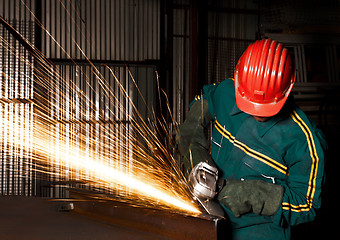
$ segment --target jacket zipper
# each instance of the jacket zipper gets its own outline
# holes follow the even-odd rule
[[[258,173],[263,177],[267,179],[270,179],[274,185],[276,183],[275,178],[276,177],[269,176],[262,173],[253,167],[249,164],[245,162],[243,162],[244,164]],[[241,178],[241,180],[245,180],[243,179]]]

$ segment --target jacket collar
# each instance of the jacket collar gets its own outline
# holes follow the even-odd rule
[[[262,137],[275,125],[279,122],[284,120],[288,118],[293,110],[296,108],[296,104],[294,98],[295,97],[291,94],[288,98],[286,102],[279,113],[276,115],[270,118],[268,121],[264,122],[258,122],[257,126],[258,132],[258,134]]]
[[[236,115],[240,113],[242,113],[247,114],[245,113],[238,108],[236,102],[231,112],[230,113],[231,116]]]
[[[258,132],[258,133],[261,138],[275,125],[280,121],[284,119],[282,115],[277,115],[272,117],[271,117],[265,122],[259,122],[254,119],[255,123],[256,121],[256,125]]]
[[[231,116],[234,116],[240,114],[245,114],[252,118],[251,121],[254,121],[254,125],[255,125],[258,131],[258,133],[261,138],[275,125],[280,121],[284,119],[284,114],[280,114],[280,113],[274,116],[269,118],[266,122],[259,122],[255,120],[252,116],[246,113],[245,113],[237,107],[236,102],[231,112],[230,113]]]

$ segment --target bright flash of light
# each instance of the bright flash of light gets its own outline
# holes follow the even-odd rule
[[[200,213],[200,211],[192,204],[171,196],[166,192],[161,190],[154,187],[149,183],[147,183],[141,179],[139,179],[135,176],[131,176],[110,166],[100,163],[97,161],[86,157],[76,156],[69,157],[71,156],[61,154],[58,156],[65,160],[65,164],[71,164],[74,169],[82,168],[87,170],[93,174],[98,181],[112,183],[116,183],[128,187],[133,191],[138,192],[143,195],[162,201],[165,204],[177,208],[181,210],[188,211],[194,213]]]
[[[80,181],[83,188],[96,189],[117,196],[116,199],[140,205],[171,209],[192,214],[200,213],[196,204],[193,202],[184,177],[176,161],[162,139],[166,137],[168,142],[172,142],[167,123],[161,119],[157,119],[152,109],[147,106],[145,99],[141,96],[150,117],[147,121],[142,117],[130,96],[130,91],[123,85],[110,66],[103,67],[110,72],[111,83],[102,73],[87,57],[85,53],[74,40],[74,44],[88,61],[89,73],[76,64],[74,66],[77,70],[85,86],[81,86],[68,77],[64,76],[59,68],[47,61],[41,52],[37,51],[33,53],[35,63],[39,68],[35,67],[31,58],[21,52],[4,37],[0,35],[0,46],[5,53],[33,71],[21,71],[17,69],[0,70],[3,81],[0,92],[0,135],[2,151],[2,161],[7,161],[8,165],[13,165],[13,175],[25,178],[30,171],[48,175],[51,181]],[[22,84],[23,92],[28,93],[24,101],[20,100],[13,86],[18,82],[13,75],[25,80],[26,85]],[[129,69],[127,69],[128,79],[140,94],[139,89]],[[43,25],[40,26],[46,33],[64,51]],[[108,101],[100,108],[99,103],[102,97]],[[108,117],[101,113],[101,108],[106,109]],[[89,91],[94,95],[89,97]],[[35,87],[33,94],[33,82]]]
[[[78,151],[70,152],[69,146],[60,141],[58,145],[50,145],[48,141],[39,133],[34,140],[35,151],[37,156],[44,156],[48,158],[50,166],[57,167],[61,167],[68,166],[68,170],[76,172],[78,169],[82,169],[82,173],[77,175],[77,179],[93,181],[97,183],[113,183],[118,184],[146,197],[160,201],[164,204],[178,209],[178,210],[196,214],[201,213],[192,202],[171,196],[167,191],[154,187],[151,183],[152,179],[142,179],[119,170],[106,163],[109,161],[104,161],[101,156],[94,156],[90,158],[84,154],[77,152]],[[17,137],[27,135],[27,131],[23,128],[16,125],[17,122],[6,122],[6,118],[0,118],[0,125],[3,126],[7,126],[13,129]],[[27,149],[31,143],[27,141],[18,141],[18,138],[10,137],[6,139],[7,144],[12,145],[16,145],[20,144],[20,149]],[[34,129],[46,135],[47,130],[40,126]],[[6,113],[2,112],[4,117]],[[7,127],[3,128],[7,130]]]

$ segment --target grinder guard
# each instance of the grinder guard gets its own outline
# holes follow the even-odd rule
[[[219,203],[213,200],[216,195],[221,188],[223,184],[223,179],[219,180],[218,175],[218,171],[217,167],[211,165],[215,164],[209,164],[206,162],[200,162],[192,169],[189,175],[189,185],[194,196],[195,200],[197,200],[202,206],[209,215],[220,217],[224,217],[224,213],[223,209],[219,204]]]

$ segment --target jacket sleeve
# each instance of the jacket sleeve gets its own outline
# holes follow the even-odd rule
[[[209,160],[211,157],[209,151],[209,144],[205,134],[205,129],[208,125],[212,119],[208,107],[208,103],[206,99],[197,99],[192,105],[190,110],[184,123],[179,126],[176,136],[176,141],[178,145],[178,149],[182,157],[184,165],[185,174],[189,175],[188,174],[195,165],[200,162]]]
[[[321,205],[321,189],[323,184],[324,174],[324,167],[325,153],[327,146],[322,134],[318,129],[314,128],[309,124],[306,124],[307,120],[305,121],[294,111],[291,115],[293,121],[297,124],[296,128],[298,133],[296,138],[291,140],[292,142],[286,152],[285,160],[288,166],[288,174],[287,181],[281,185],[284,185],[285,191],[281,207],[274,217],[274,221],[282,226],[286,224],[293,225],[308,222],[314,220],[317,211]]]

